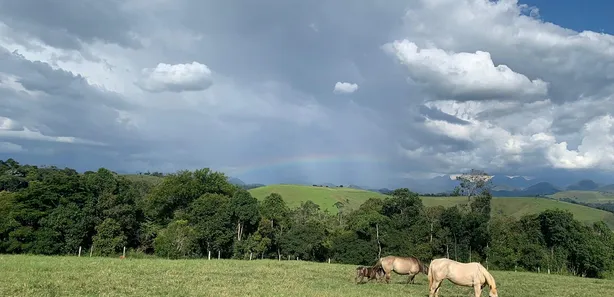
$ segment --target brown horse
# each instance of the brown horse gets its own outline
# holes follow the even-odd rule
[[[367,277],[367,281],[374,279],[378,280],[382,277],[384,273],[381,267],[377,268],[364,266],[358,266],[356,269],[356,275],[355,279],[356,283],[362,282],[364,277]],[[360,280],[357,279],[360,278]]]
[[[408,257],[386,256],[387,257],[380,258],[373,267],[380,267],[384,270],[386,278],[386,283],[390,283],[389,282],[392,270],[397,274],[404,275],[409,275],[407,283],[413,283],[414,279],[417,274],[421,272],[427,275],[429,268],[424,265],[420,260],[414,257]]]
[[[457,285],[462,286],[474,287],[475,297],[479,297],[485,285],[488,284],[490,289],[489,293],[489,297],[498,297],[497,287],[494,279],[490,273],[481,264],[476,262],[466,263],[459,262],[445,258],[441,258],[431,261],[428,274],[429,284],[429,297],[437,297],[442,281],[446,279]]]

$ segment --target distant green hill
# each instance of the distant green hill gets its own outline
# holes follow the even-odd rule
[[[161,182],[163,178],[163,177],[149,175],[137,174],[125,174],[123,176],[130,180],[134,182],[139,181],[143,181],[150,184],[155,185]]]
[[[290,207],[297,207],[302,202],[310,200],[319,205],[323,209],[327,209],[332,213],[336,213],[337,209],[333,205],[338,201],[348,201],[351,208],[356,208],[370,197],[382,198],[387,196],[373,192],[348,188],[332,188],[296,185],[270,185],[249,190],[252,195],[258,199],[262,199],[273,192],[279,193]],[[573,213],[576,219],[586,223],[590,223],[602,220],[612,229],[614,229],[614,214],[606,211],[580,205],[544,198],[520,197],[494,197],[492,203],[492,215],[502,214],[517,217],[527,214],[538,213],[547,209],[559,209],[568,210]],[[450,207],[467,201],[467,197],[421,197],[425,206],[434,206],[441,205],[445,207]]]
[[[614,193],[610,192],[600,191],[580,191],[575,190],[571,191],[567,191],[559,192],[548,196],[557,199],[563,199],[568,198],[579,202],[586,203],[601,203],[614,202]]]
[[[327,209],[332,213],[337,213],[337,208],[333,205],[338,202],[347,203],[350,208],[356,208],[371,197],[378,198],[382,198],[386,196],[379,193],[363,190],[344,187],[343,188],[335,187],[322,187],[298,185],[270,185],[248,190],[256,198],[261,200],[273,192],[280,194],[291,208],[300,206],[300,203],[305,201],[310,200],[319,205],[322,210]]]

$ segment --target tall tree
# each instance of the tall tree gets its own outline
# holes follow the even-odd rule
[[[467,197],[469,202],[474,195],[479,195],[482,191],[486,190],[490,190],[491,186],[491,177],[485,171],[475,169],[471,169],[469,172],[461,174],[455,178],[461,183],[457,188],[456,192]]]

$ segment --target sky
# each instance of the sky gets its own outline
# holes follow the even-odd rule
[[[614,24],[609,21],[614,4],[603,1],[566,1],[412,0],[314,1],[282,0],[244,1],[182,0],[0,0],[0,159],[13,158],[22,163],[68,167],[83,171],[106,167],[118,172],[174,171],[208,167],[252,183],[326,182],[388,187],[446,174],[455,174],[475,168],[492,174],[602,178],[610,177],[614,166]]]

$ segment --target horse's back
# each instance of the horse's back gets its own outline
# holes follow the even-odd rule
[[[457,285],[468,286],[472,285],[479,271],[479,263],[475,262],[468,263],[464,263],[445,258],[440,258],[432,261],[428,271],[433,274],[434,278],[439,280],[446,279]]]

